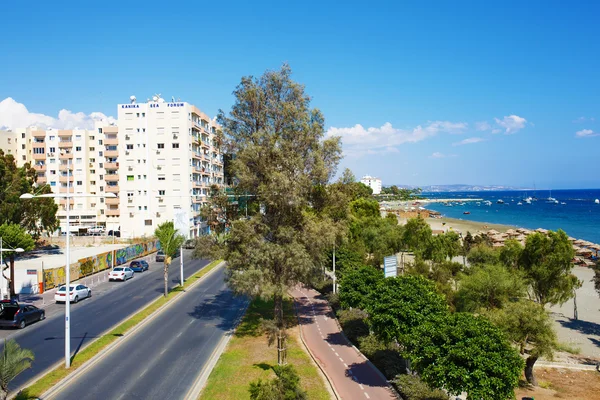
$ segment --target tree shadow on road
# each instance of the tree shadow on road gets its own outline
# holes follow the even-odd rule
[[[570,319],[569,317],[565,320],[559,319],[558,321],[563,327],[574,330],[587,335],[591,335],[600,336],[600,324],[587,321]]]
[[[332,333],[328,334],[326,339],[325,339],[329,344],[334,345],[339,345],[346,346],[350,347],[351,345],[346,339],[341,332],[336,332],[338,333]]]
[[[225,318],[226,313],[233,307],[237,307],[239,303],[236,298],[229,289],[219,291],[215,296],[204,299],[201,303],[196,305],[193,311],[187,314],[198,320],[210,321],[216,323],[216,327],[223,330],[228,330],[234,327],[235,321],[233,318]]]
[[[376,387],[388,388],[387,382],[375,371],[374,367],[367,362],[368,361],[364,361],[360,363],[354,363],[349,365],[345,372],[346,376],[348,376],[358,383],[362,384],[363,386]]]

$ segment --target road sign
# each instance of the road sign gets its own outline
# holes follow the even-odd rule
[[[397,276],[397,258],[394,254],[393,256],[384,257],[384,274],[386,278],[389,277],[393,277]]]

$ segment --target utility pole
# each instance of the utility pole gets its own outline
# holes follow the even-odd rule
[[[184,284],[184,280],[183,265],[183,245],[181,245],[180,250],[180,280],[182,288],[183,288]]]
[[[333,251],[333,292],[334,294],[337,292],[336,285],[336,268],[335,249],[335,244],[334,242]]]

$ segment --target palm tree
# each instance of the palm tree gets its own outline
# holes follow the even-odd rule
[[[0,361],[0,400],[6,400],[9,393],[9,384],[16,376],[26,369],[31,367],[31,363],[34,359],[34,355],[32,351],[27,349],[22,349],[17,342],[13,339],[7,341],[5,339]]]
[[[158,226],[155,231],[155,235],[159,240],[161,248],[165,255],[164,262],[164,296],[166,297],[168,293],[168,269],[173,257],[181,246],[185,240],[184,236],[178,233],[172,221],[167,221]],[[184,257],[181,253],[179,257]]]

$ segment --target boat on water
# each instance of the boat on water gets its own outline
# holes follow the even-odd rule
[[[524,204],[522,202],[518,202],[517,205],[520,206]]]
[[[546,200],[547,203],[552,203],[556,204],[559,202],[556,199],[551,196],[551,189],[549,192],[549,196]]]
[[[595,199],[595,204],[600,204],[600,199]]]
[[[471,214],[469,211],[466,211],[462,213],[466,215]]]
[[[492,204],[492,202],[488,200],[484,201],[483,204],[487,206],[491,206]]]
[[[500,199],[498,199],[497,202],[497,204],[504,204],[505,203],[504,200]]]
[[[568,203],[564,202],[559,203],[562,205],[566,205]]]

